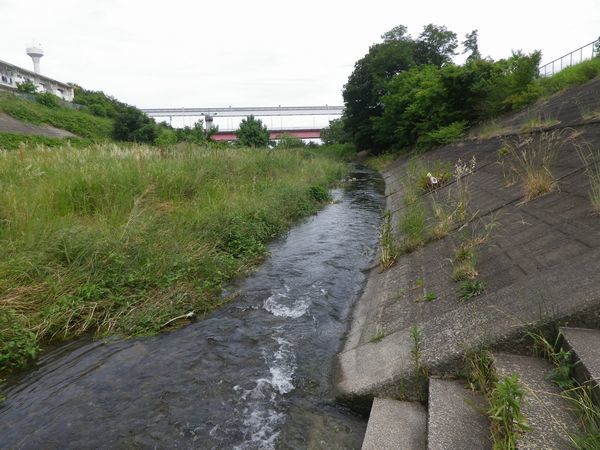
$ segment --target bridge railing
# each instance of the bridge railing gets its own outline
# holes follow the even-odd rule
[[[562,56],[539,67],[539,74],[543,77],[551,76],[565,68],[582,62],[589,59],[599,56],[600,52],[600,38],[575,50]]]

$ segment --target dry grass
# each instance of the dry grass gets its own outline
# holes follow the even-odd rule
[[[528,201],[550,192],[558,188],[554,172],[554,167],[556,163],[561,149],[567,138],[565,130],[558,130],[552,132],[542,133],[538,136],[527,136],[515,144],[505,143],[508,152],[507,159],[507,171],[504,178],[510,181],[519,180],[523,186],[524,199]]]
[[[585,165],[585,172],[588,177],[590,185],[589,195],[592,204],[596,212],[600,214],[600,150],[593,148],[588,144],[581,144],[576,147],[582,161]]]

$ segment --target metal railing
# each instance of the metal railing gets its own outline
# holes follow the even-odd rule
[[[565,68],[582,62],[589,59],[599,56],[600,52],[600,38],[558,58],[539,67],[539,73],[541,77],[551,76]]]

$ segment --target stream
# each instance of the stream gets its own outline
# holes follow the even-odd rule
[[[296,226],[284,237],[269,245],[271,255],[258,270],[227,290],[240,293],[235,299],[202,320],[175,331],[148,338],[128,340],[75,340],[44,353],[34,369],[14,380],[6,388],[7,401],[0,406],[0,448],[54,449],[109,448],[188,448],[227,449],[316,448],[331,449],[360,448],[367,419],[335,403],[332,392],[333,363],[347,329],[353,304],[363,288],[374,257],[383,202],[381,180],[376,174],[357,165],[350,175],[354,180],[331,192],[336,201]]]

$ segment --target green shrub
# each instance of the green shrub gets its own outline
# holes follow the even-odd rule
[[[58,97],[48,92],[44,92],[35,94],[36,101],[41,104],[49,108],[59,108],[60,106]]]
[[[17,83],[17,91],[21,93],[31,94],[35,94],[37,92],[37,88],[35,84],[30,80],[26,80],[26,81],[19,83]]]
[[[419,139],[419,143],[423,146],[444,145],[455,142],[461,139],[467,127],[468,123],[465,121],[458,121],[446,126],[438,128],[439,129],[427,133]]]
[[[155,145],[162,147],[171,147],[177,143],[177,136],[174,130],[164,128],[159,131],[158,135],[154,141]]]
[[[322,186],[318,185],[314,185],[309,187],[309,193],[312,199],[319,203],[330,201],[331,197],[328,190]]]

